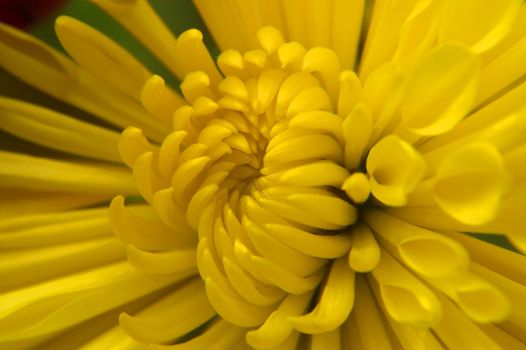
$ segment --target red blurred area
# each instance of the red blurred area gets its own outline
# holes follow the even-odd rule
[[[0,0],[0,22],[4,22],[20,28],[26,28],[32,24],[52,14],[53,12],[58,10],[60,6],[66,1],[64,0]]]

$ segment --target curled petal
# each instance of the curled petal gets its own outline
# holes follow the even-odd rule
[[[455,0],[446,0],[444,7],[444,12],[441,25],[439,31],[439,42],[459,42],[469,47],[474,52],[482,52],[491,48],[499,42],[513,27],[520,10],[522,3],[520,0],[494,0],[488,1],[472,0],[459,2]]]
[[[437,172],[433,189],[435,201],[441,209],[451,216],[463,223],[474,225],[481,225],[487,223],[496,217],[502,199],[508,188],[508,175],[505,169],[502,157],[494,146],[487,143],[475,143],[464,146],[451,154],[440,164]]]
[[[416,186],[424,174],[425,168],[425,163],[421,155],[408,143],[396,136],[392,135],[386,137],[381,140],[371,149],[366,162],[367,171],[370,176],[371,193],[380,201],[391,206],[404,206],[407,202],[407,196]]]
[[[414,70],[408,79],[407,85],[401,103],[402,120],[404,127],[413,133],[422,136],[431,136],[441,134],[453,128],[469,111],[473,105],[475,97],[480,66],[477,56],[462,46],[450,44],[438,47],[417,63]]]
[[[377,282],[379,286],[382,301],[389,315],[397,322],[421,326],[429,326],[434,324],[440,319],[442,312],[441,306],[435,295],[421,282],[394,259],[386,250],[382,250],[381,258],[379,263],[376,268],[372,271],[372,275]]]
[[[351,311],[354,303],[354,288],[355,274],[349,267],[345,258],[342,257],[334,261],[325,285],[323,289],[321,297],[313,311],[303,316],[288,318],[294,327],[302,332],[312,334],[316,334],[328,332],[333,330],[340,326],[347,318]]]

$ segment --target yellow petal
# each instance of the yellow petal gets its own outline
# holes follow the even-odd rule
[[[140,98],[142,104],[147,111],[154,116],[167,125],[170,125],[172,116],[176,109],[184,105],[185,103],[183,99],[166,86],[164,81],[159,75],[152,75],[141,85]]]
[[[287,163],[301,160],[320,159],[318,158],[331,160],[339,163],[343,158],[343,153],[340,145],[333,137],[322,134],[309,134],[285,140],[268,151],[265,155],[264,162],[273,164],[278,163]]]
[[[183,78],[185,73],[178,61],[175,37],[153,9],[149,3],[145,1],[129,1],[107,0],[92,0],[92,2],[99,6],[122,25],[131,33],[143,44],[165,65],[179,78]]]
[[[129,53],[113,41],[88,25],[68,16],[60,16],[55,23],[55,29],[57,36],[65,50],[81,65],[87,70],[99,78],[111,84],[119,90],[135,98],[138,98],[142,86],[148,77],[151,75],[146,68]]]
[[[289,187],[273,187],[262,191],[268,198],[261,198],[260,202],[262,206],[267,207],[280,216],[301,223],[315,227],[331,229],[341,229],[353,223],[357,220],[357,209],[349,203],[329,193],[323,192],[317,193],[304,187],[300,193],[296,188]],[[282,212],[277,208],[281,208]]]
[[[123,245],[108,233],[99,238],[55,244],[45,246],[27,247],[23,249],[11,250],[2,250],[3,261],[0,265],[0,290],[6,290],[20,288],[25,285],[34,284],[80,270],[102,265],[123,259]],[[21,240],[24,236],[32,235],[31,239],[36,241],[43,238],[45,234],[39,234],[38,230],[22,232],[2,234],[2,238],[8,239],[8,244],[0,243],[3,248],[13,247],[12,240]],[[53,237],[48,227],[48,237]]]
[[[484,280],[469,272],[463,272],[451,277],[442,279],[427,279],[427,281],[437,288],[455,302],[463,312],[467,314],[470,318],[478,323],[494,323],[501,322],[508,318],[511,312],[511,306],[505,295],[494,286]]]
[[[269,54],[277,50],[284,42],[283,38],[280,31],[273,27],[265,27],[258,30],[257,35],[258,40],[262,48]]]
[[[396,49],[401,28],[417,2],[417,0],[381,0],[376,2],[372,6],[372,15],[364,48],[360,64],[360,77],[362,80],[383,63],[391,59]]]
[[[218,56],[217,63],[221,70],[224,76],[235,76],[239,78],[244,81],[248,79],[249,77],[248,73],[245,69],[243,58],[239,51],[233,50],[225,50]]]
[[[219,46],[222,50],[231,49],[241,49],[245,46],[243,41],[244,37],[241,35],[236,35],[240,32],[237,27],[238,22],[234,20],[235,15],[229,11],[227,7],[222,4],[212,0],[198,0],[194,2],[200,14]],[[255,37],[255,31],[249,33]]]
[[[522,2],[519,0],[496,0],[488,1],[472,0],[459,2],[454,0],[446,0],[442,21],[439,32],[439,42],[458,42],[467,46],[472,50],[477,53],[485,51],[491,48],[504,38],[512,28],[519,13]]]
[[[471,271],[496,287],[499,291],[503,293],[505,297],[513,307],[511,309],[511,313],[507,319],[499,324],[502,328],[505,331],[522,342],[526,344],[525,333],[525,327],[526,313],[523,308],[518,308],[514,305],[520,305],[526,296],[526,287],[523,285],[507,278],[500,274],[480,265],[473,263],[470,267]]]
[[[400,30],[400,42],[393,59],[397,62],[401,61],[405,66],[412,66],[416,60],[432,46],[435,42],[442,8],[440,1],[424,0],[417,3],[403,25]]]
[[[474,238],[469,235],[455,232],[447,232],[447,234],[459,242],[466,248],[470,255],[471,260],[475,262],[491,269],[501,275],[522,284],[526,284],[526,270],[521,267],[526,263],[526,257],[523,255],[484,241],[479,239]]]
[[[197,238],[192,232],[171,229],[158,220],[156,214],[152,212],[149,206],[125,207],[123,197],[117,196],[112,201],[110,205],[110,221],[115,232],[124,242],[131,244],[142,250],[149,251],[158,251],[173,248],[186,248],[195,246]],[[144,213],[139,214],[142,207]],[[144,236],[144,232],[150,233]]]
[[[239,327],[256,327],[263,323],[264,321],[273,310],[273,306],[257,306],[239,299],[234,299],[232,298],[214,283],[211,278],[206,278],[205,283],[209,301],[217,312],[227,321]]]
[[[370,186],[369,179],[366,174],[357,172],[349,176],[341,186],[341,187],[353,202],[359,204],[364,203],[369,198],[370,192]]]
[[[2,187],[13,187],[37,190],[43,190],[68,191],[77,193],[108,194],[114,193],[135,194],[136,190],[129,173],[123,168],[119,166],[112,166],[102,163],[75,162],[36,157],[15,153],[0,151],[0,182]]]
[[[334,258],[342,256],[347,253],[351,245],[351,239],[349,234],[345,233],[334,235],[321,235],[305,231],[305,230],[292,226],[286,221],[268,211],[262,207],[253,198],[245,198],[244,204],[247,206],[246,210],[247,216],[264,228],[275,238],[287,245],[301,252],[315,257],[326,258]]]
[[[485,334],[489,335],[493,341],[499,345],[501,349],[509,349],[526,350],[526,345],[524,343],[495,325],[490,324],[488,325],[479,325],[479,326]]]
[[[226,95],[230,95],[237,98],[246,103],[249,103],[249,98],[247,88],[242,80],[235,76],[226,76],[221,82],[218,86],[218,91]]]
[[[400,348],[417,349],[419,348],[433,350],[443,350],[444,348],[439,342],[429,327],[416,327],[410,324],[401,323],[391,317],[383,317],[387,324],[387,330],[392,329],[392,334],[390,331],[388,334],[391,340],[391,344],[394,349]],[[388,312],[384,303],[380,302],[382,298],[379,288],[374,281],[370,274],[368,280],[371,287],[370,289],[374,294],[379,306],[384,313]],[[358,324],[354,326],[358,329]]]
[[[298,114],[292,118],[289,124],[289,127],[294,128],[303,128],[307,129],[327,132],[332,135],[341,143],[343,143],[342,120],[338,115],[329,112],[319,111],[310,111]]]
[[[254,278],[245,270],[235,262],[235,256],[232,254],[232,260],[227,257],[229,253],[222,251],[223,258],[222,261],[226,276],[234,289],[246,300],[254,305],[263,306],[274,305],[286,296],[284,292],[276,287],[264,284]],[[231,241],[227,243],[231,245]]]
[[[333,3],[332,21],[332,42],[330,47],[335,51],[343,68],[348,69],[353,69],[356,63],[356,55],[358,48],[362,23],[364,17],[365,1],[361,0],[351,2],[344,0],[338,0]]]
[[[218,184],[204,185],[192,196],[192,197],[186,211],[186,220],[188,225],[193,228],[197,230],[201,217],[202,210],[214,199],[219,188]]]
[[[276,69],[265,69],[259,76],[257,87],[257,103],[252,107],[256,113],[261,113],[268,109],[270,105],[274,100],[280,88],[282,83],[286,77],[286,73],[284,71]]]
[[[373,128],[369,144],[371,146],[384,134],[384,130],[390,125],[399,105],[403,95],[405,79],[405,72],[401,71],[400,67],[391,62],[381,66],[370,74],[365,81],[363,87],[363,98],[373,118]]]
[[[141,195],[146,201],[151,202],[154,194],[159,190],[164,187],[163,184],[157,175],[152,171],[153,153],[151,152],[147,152],[142,154],[138,157],[134,163],[132,173],[138,190]]]
[[[312,73],[317,73],[320,78],[322,84],[328,93],[332,103],[335,105],[338,99],[339,91],[339,76],[341,71],[339,59],[335,52],[329,49],[321,47],[316,47],[309,50],[304,57],[302,70]],[[316,31],[320,30],[319,26]]]
[[[92,158],[115,162],[119,161],[116,146],[119,138],[118,134],[105,128],[90,124],[60,113],[35,105],[21,101],[7,98],[0,98],[0,118],[1,128],[6,131],[31,142],[55,149]]]
[[[378,284],[380,289],[381,298],[390,316],[397,322],[418,326],[429,326],[434,324],[440,319],[442,312],[441,306],[435,295],[419,280],[401,265],[384,249],[382,249],[381,259],[376,268],[372,271],[372,275]]]
[[[306,25],[307,21],[303,11],[305,4],[303,1],[295,0],[291,0],[293,1],[282,2],[282,6],[284,17],[284,21],[291,40],[297,41],[306,45],[308,44],[307,40],[308,34],[308,29]]]
[[[247,332],[247,343],[252,346],[258,349],[270,349],[276,347],[286,340],[289,335],[293,332],[293,326],[288,320],[289,317],[303,314],[312,298],[312,293],[305,293],[307,294],[295,295],[288,295],[279,306],[267,319],[263,325],[256,329]]]
[[[386,327],[383,320],[383,316],[376,303],[374,294],[369,287],[367,281],[364,276],[358,274],[356,282],[356,299],[352,314],[349,318],[354,318],[359,332],[359,338],[362,344],[363,350],[373,350],[377,349],[390,350],[392,349]],[[353,337],[348,340],[353,344]]]
[[[54,96],[65,94],[75,83],[76,68],[74,62],[70,60],[64,55],[55,50],[27,34],[10,27],[5,24],[0,24],[0,45],[2,52],[0,59],[1,66],[16,77]]]
[[[176,50],[177,66],[178,71],[184,75],[178,77],[181,78],[185,75],[197,71],[203,71],[209,78],[212,86],[216,86],[221,81],[222,77],[213,60],[207,48],[203,42],[203,35],[198,29],[189,29],[180,34],[176,41],[175,50]]]
[[[380,260],[380,249],[378,244],[375,239],[373,234],[369,227],[363,224],[360,224],[353,226],[350,233],[352,238],[352,246],[348,256],[348,263],[352,270],[359,272],[367,272],[373,270]]]
[[[364,218],[367,223],[372,229],[381,238],[384,245],[387,245],[391,252],[399,256],[402,261],[410,268],[415,271],[426,276],[437,277],[449,276],[460,271],[465,270],[469,262],[469,258],[464,248],[457,242],[443,235],[430,231],[393,217],[378,210],[367,210],[364,214]]]
[[[439,293],[437,295],[444,310],[442,318],[439,323],[433,326],[433,330],[440,338],[443,343],[449,348],[454,348],[463,349],[473,347],[471,348],[494,350],[501,349],[498,345],[474,323],[460,310],[456,308],[452,302],[443,295]]]
[[[341,325],[347,318],[352,309],[354,302],[354,288],[355,274],[349,267],[345,258],[342,257],[334,261],[328,276],[325,286],[323,287],[321,296],[313,311],[305,315],[296,317],[290,317],[289,319],[296,329],[304,333],[317,334],[332,331]]]
[[[363,94],[361,82],[355,72],[350,70],[345,70],[341,72],[339,79],[340,81],[339,95],[338,100],[337,111],[338,115],[342,117],[346,117],[351,111],[354,108],[355,104],[363,99],[362,93]]]
[[[261,324],[273,310],[274,305],[257,305],[250,302],[244,298],[235,290],[230,282],[221,270],[216,259],[212,255],[207,238],[200,240],[197,253],[199,270],[201,275],[205,282],[207,292],[209,301],[220,316],[229,322],[241,327],[255,327]]]
[[[82,109],[101,119],[125,128],[131,124],[136,125],[144,129],[147,135],[161,141],[166,132],[158,122],[151,120],[137,101],[130,97],[123,94],[103,81],[97,79],[65,56],[38,40],[22,32],[2,24],[0,28],[0,49],[2,53],[0,64],[4,69],[30,85],[58,99]]]
[[[312,290],[319,284],[325,273],[325,269],[322,268],[312,275],[305,277],[299,276],[286,270],[274,262],[253,254],[238,240],[235,241],[235,253],[237,257],[247,270],[253,270],[257,272],[252,275],[261,275],[273,284],[287,292],[296,295],[303,294]]]
[[[474,112],[470,117],[463,120],[454,128],[444,134],[436,136],[428,140],[418,148],[423,152],[428,152],[470,134],[474,133],[490,126],[502,119],[507,117],[521,109],[524,105],[524,96],[526,93],[526,83],[517,82],[518,85],[511,87],[509,91],[503,92],[503,95],[491,101],[480,109]]]
[[[467,49],[459,45],[449,44],[435,49],[417,63],[408,80],[407,85],[401,104],[402,123],[406,129],[418,135],[425,136],[438,135],[451,129],[466,115],[473,106],[475,97],[480,66],[477,57]]]
[[[327,111],[331,111],[333,110],[331,102],[329,96],[326,91],[322,88],[318,86],[313,86],[311,87],[303,87],[300,93],[292,99],[286,111],[286,116],[291,117],[303,112],[315,110]]]
[[[508,179],[501,156],[494,146],[487,143],[471,143],[457,150],[444,160],[438,168],[433,189],[435,200],[442,210],[461,222],[473,225],[479,225],[489,222],[497,215],[501,200],[507,189]]]
[[[17,219],[24,216],[50,213],[67,210],[96,206],[106,202],[111,199],[111,195],[84,193],[72,193],[56,191],[37,191],[14,188],[3,188],[0,200],[0,218],[4,219]]]
[[[306,50],[304,46],[297,42],[288,42],[280,46],[278,50],[278,58],[281,64],[281,68],[289,70],[293,72],[301,71],[303,63],[303,59],[306,53]]]
[[[512,84],[516,83],[518,79],[526,74],[526,70],[520,63],[526,59],[526,38],[522,37],[518,37],[510,42],[514,44],[505,51],[497,50],[500,55],[484,67],[481,73],[479,92],[477,96],[476,105],[487,102],[488,100],[502,92],[506,91],[507,88],[512,88]]]
[[[289,107],[290,104],[301,92],[310,87],[315,87],[320,85],[319,81],[310,74],[305,72],[296,72],[287,77],[283,83],[278,94],[276,104],[276,115],[279,117],[283,116]]]
[[[127,334],[136,340],[147,343],[163,343],[182,336],[198,327],[214,316],[215,312],[208,302],[203,282],[198,278],[193,278],[189,282],[185,283],[177,288],[167,296],[160,299],[146,308],[137,316],[131,316],[124,313],[120,315],[119,320],[120,325]],[[173,322],[173,315],[177,314],[179,318],[184,318],[185,322]]]
[[[344,120],[342,124],[343,134],[345,143],[344,152],[344,160],[346,168],[353,170],[358,168],[361,163],[372,133],[373,127],[373,119],[369,109],[364,103],[357,103],[351,110],[349,115]]]
[[[143,271],[150,274],[166,274],[180,272],[188,270],[192,270],[196,271],[196,256],[195,249],[191,249],[171,250],[153,253],[140,250],[131,245],[127,246],[127,254],[129,263],[140,271]]]
[[[111,234],[111,228],[109,225],[107,208],[92,208],[94,209],[72,210],[55,213],[46,213],[42,212],[32,215],[14,216],[3,220],[0,224],[0,243],[2,247],[16,249],[34,247],[42,245],[66,243],[72,241],[93,238]]]
[[[162,178],[166,180],[170,179],[173,173],[179,157],[180,155],[180,146],[183,141],[188,134],[184,131],[174,131],[167,136],[163,141],[161,146],[159,150],[158,160],[159,164],[159,171]]]
[[[311,335],[310,350],[321,350],[330,348],[336,350],[342,350],[341,343],[341,327],[339,327],[334,330],[329,332],[315,334]]]
[[[156,148],[150,144],[150,143],[146,138],[141,130],[137,128],[133,127],[127,127],[121,134],[118,145],[118,151],[120,156],[122,160],[128,167],[133,168],[135,162],[138,157],[143,154],[147,152],[155,152]]]
[[[129,269],[129,265],[124,262],[101,267],[85,271],[33,286],[4,295],[2,306],[9,309],[6,314],[2,309],[1,332],[2,340],[4,341],[34,337],[59,331],[67,327],[81,322],[101,314],[107,311],[177,282],[188,277],[188,274],[177,274],[153,277],[141,274]],[[34,314],[32,318],[20,317],[20,313],[27,315],[27,308],[34,310],[45,310],[43,315]],[[48,307],[55,305],[50,312],[44,308],[36,307],[39,303],[43,306],[47,303]],[[62,302],[56,307],[59,300]]]
[[[212,343],[216,350],[231,350],[236,343],[243,337],[244,329],[233,325],[223,320],[218,320],[201,334],[185,342],[174,345],[150,345],[148,349],[155,350],[200,350],[209,348]]]
[[[314,273],[322,267],[327,262],[323,259],[320,259],[297,251],[286,245],[269,234],[254,222],[245,217],[243,221],[243,226],[248,236],[254,247],[262,257],[277,263],[288,271],[301,276],[307,276]]]
[[[349,176],[349,172],[344,168],[337,164],[329,161],[315,161],[307,164],[298,166],[285,171],[280,176],[280,182],[292,186],[304,187],[319,186],[333,186],[337,187],[341,186],[344,180]]]
[[[185,204],[189,203],[188,196],[192,195],[192,188],[201,172],[203,172],[206,166],[210,162],[210,157],[203,156],[182,162],[182,164],[178,166],[171,179],[173,190],[173,197],[176,203],[182,206]]]
[[[268,231],[274,234],[276,238],[293,248],[310,255],[323,258],[332,259],[342,256],[348,252],[351,245],[351,236],[347,233],[335,235],[321,235],[312,233],[293,226],[276,224],[271,223],[266,225]]]
[[[193,230],[186,221],[183,209],[176,205],[173,198],[173,187],[158,191],[154,194],[150,204],[155,211],[158,217],[167,227],[183,232],[193,232]]]
[[[371,149],[367,158],[366,165],[367,171],[370,176],[370,183],[371,193],[380,201],[391,206],[402,206],[406,204],[407,200],[407,196],[417,185],[424,174],[425,168],[425,163],[422,157],[411,145],[394,135],[390,135],[382,139]]]
[[[316,0],[310,0],[302,2],[303,6],[301,8],[301,15],[303,19],[307,34],[305,45],[312,47],[322,46],[326,47],[329,45],[331,37],[331,17],[332,4],[328,2],[320,2]]]

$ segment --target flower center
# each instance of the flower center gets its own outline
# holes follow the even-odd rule
[[[329,262],[348,253],[351,245],[350,226],[357,222],[358,210],[352,202],[363,203],[369,195],[367,176],[345,167],[346,151],[342,117],[337,114],[338,94],[334,84],[339,84],[340,67],[335,54],[331,50],[318,48],[307,52],[298,44],[282,44],[276,49],[250,51],[242,55],[233,51],[224,52],[217,60],[225,78],[213,89],[207,76],[201,72],[189,73],[182,85],[182,91],[191,107],[181,107],[175,114],[175,125],[187,133],[182,143],[186,147],[181,156],[189,159],[175,171],[174,177],[185,167],[196,169],[181,176],[181,182],[187,184],[178,203],[189,203],[185,209],[189,223],[199,231],[198,266],[200,274],[205,281],[210,302],[223,318],[239,326],[254,327],[262,323],[286,295],[313,294],[325,276]],[[260,31],[261,46],[269,48],[274,40],[280,41],[272,29]],[[354,150],[355,163],[360,166],[362,155],[360,150]],[[192,158],[184,155],[197,152]],[[240,310],[248,315],[239,317]]]
[[[173,131],[158,148],[149,144],[136,128],[124,132],[121,142],[121,156],[131,166],[140,192],[155,210],[158,216],[178,237],[163,242],[178,249],[197,244],[197,269],[205,284],[209,302],[222,318],[240,327],[256,327],[262,325],[276,308],[293,303],[298,315],[305,311],[323,281],[325,293],[335,283],[353,285],[355,271],[370,271],[379,262],[380,250],[370,229],[358,222],[358,207],[367,201],[371,193],[379,201],[389,205],[400,205],[421,177],[423,169],[419,157],[412,148],[396,137],[387,137],[378,142],[388,125],[377,122],[373,128],[372,113],[364,98],[364,88],[354,72],[341,70],[336,53],[326,48],[304,49],[299,43],[285,43],[277,30],[266,27],[257,33],[262,49],[247,52],[227,51],[221,54],[217,62],[223,76],[197,71],[187,75],[180,86],[187,103],[173,112]],[[156,106],[170,106],[170,95],[159,82],[152,78],[143,89],[143,104],[155,112]],[[351,303],[339,311],[339,315],[323,326],[308,317],[293,324],[297,329],[308,333],[334,329],[350,310]],[[387,71],[385,81],[395,81],[392,71]],[[388,111],[381,111],[389,121]]]

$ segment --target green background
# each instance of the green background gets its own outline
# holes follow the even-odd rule
[[[55,47],[61,49],[59,42],[54,33],[54,18],[60,15],[65,15],[73,17],[82,21],[97,29],[112,38],[142,61],[153,73],[160,75],[172,85],[177,86],[177,83],[163,66],[133,37],[119,24],[98,7],[87,0],[69,0],[60,9],[47,19],[33,26],[30,31],[36,36]],[[217,49],[209,33],[203,23],[194,5],[191,0],[149,0],[152,6],[176,36],[190,28],[197,28],[203,32],[205,43],[211,51],[213,55],[217,56]]]

